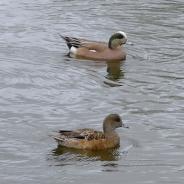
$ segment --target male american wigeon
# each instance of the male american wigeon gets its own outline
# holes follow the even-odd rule
[[[108,61],[125,60],[126,58],[126,53],[123,49],[122,45],[126,43],[127,39],[127,37],[126,33],[122,31],[118,31],[111,36],[108,42],[109,43],[93,41],[90,40],[77,38],[59,35],[66,41],[66,43],[69,49],[69,56],[72,57],[84,59],[94,60],[101,61]]]
[[[110,114],[104,119],[103,124],[103,132],[101,131],[97,131],[93,129],[87,129],[89,128],[82,129],[78,129],[73,131],[61,130],[59,131],[57,135],[53,136],[53,137],[58,143],[58,145],[70,148],[82,149],[91,150],[99,150],[113,148],[118,147],[120,143],[120,139],[118,135],[115,130],[116,128],[120,127],[124,127],[129,128],[123,124],[121,118],[118,114]]]

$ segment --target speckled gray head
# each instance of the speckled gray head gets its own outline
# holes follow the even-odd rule
[[[107,132],[115,129],[120,127],[129,128],[128,126],[124,124],[121,118],[118,114],[109,114],[104,120],[103,124],[103,128],[104,132]]]

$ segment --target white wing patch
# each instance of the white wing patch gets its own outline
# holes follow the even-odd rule
[[[96,52],[96,50],[89,50],[92,52]]]

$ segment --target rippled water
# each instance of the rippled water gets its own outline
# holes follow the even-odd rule
[[[184,179],[184,74],[184,42],[183,38],[184,22],[184,5],[183,0],[172,1],[162,0],[149,1],[151,0],[127,1],[115,0],[93,1],[69,0],[26,0],[22,1],[0,0],[0,7],[0,127],[0,184],[38,183],[42,184],[59,183],[86,183],[90,184],[109,183],[133,183],[137,184],[150,183],[175,183],[183,183]],[[106,152],[89,152],[57,148],[57,144],[50,136],[56,129],[86,127],[101,128],[101,122],[106,115],[113,112],[119,113],[131,128],[127,130],[118,130],[121,138],[121,145],[119,149]],[[113,32],[121,29],[127,33],[129,42],[126,46],[128,57],[124,63],[111,63],[75,60],[66,56],[67,48],[64,42],[59,38],[58,33],[66,35],[76,36],[98,40],[106,41]]]

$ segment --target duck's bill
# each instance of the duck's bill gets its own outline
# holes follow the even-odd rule
[[[129,126],[125,124],[123,124],[122,127],[125,128],[129,128]]]

